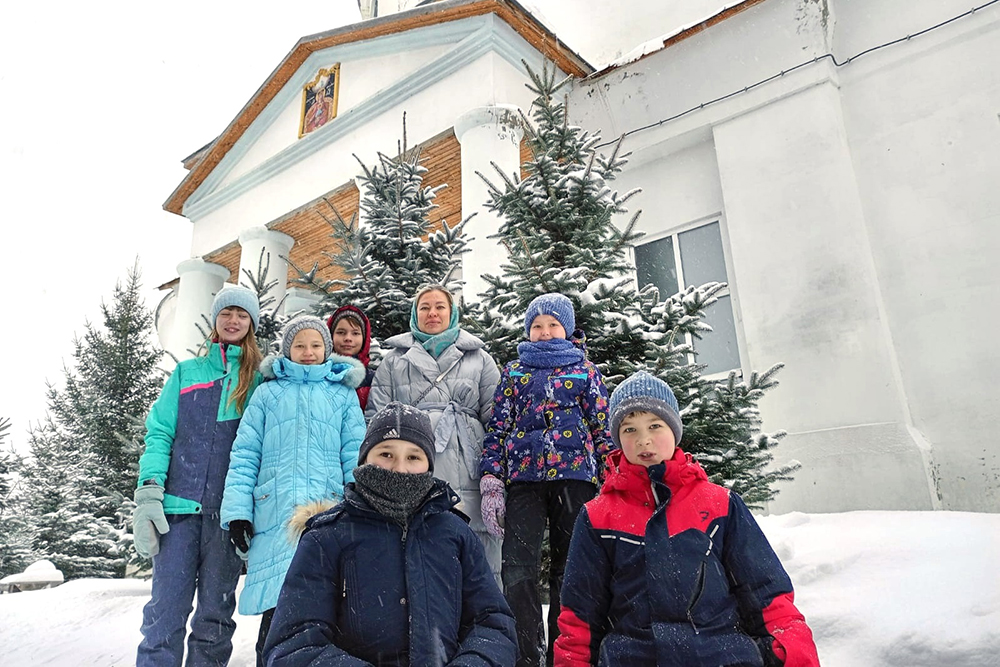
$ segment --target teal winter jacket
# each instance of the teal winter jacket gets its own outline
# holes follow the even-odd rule
[[[151,409],[146,421],[145,451],[140,458],[139,485],[151,479],[165,488],[163,507],[166,514],[188,514],[217,511],[220,507],[224,482],[228,468],[230,450],[241,418],[234,402],[229,399],[238,386],[241,348],[237,345],[222,346],[212,342],[206,356],[185,360],[177,365]],[[260,374],[255,374],[254,387],[260,382]]]
[[[362,363],[353,358],[332,354],[323,365],[300,365],[282,357],[270,357],[260,366],[265,378],[275,378],[260,385],[245,411],[232,450],[221,511],[221,526],[226,529],[233,520],[251,521],[255,531],[247,558],[247,577],[239,601],[240,614],[257,615],[275,606],[285,574],[295,552],[296,538],[288,532],[288,522],[297,507],[316,502],[331,504],[343,499],[345,485],[352,480],[366,426],[355,389],[367,373]]]

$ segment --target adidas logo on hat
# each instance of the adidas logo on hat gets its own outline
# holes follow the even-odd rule
[[[382,440],[393,439],[399,439],[399,435],[396,428],[393,428],[383,434]]]

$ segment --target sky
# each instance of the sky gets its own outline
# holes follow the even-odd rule
[[[138,258],[148,307],[154,308],[165,293],[154,288],[176,277],[176,265],[190,255],[191,222],[163,210],[161,205],[186,175],[180,161],[219,135],[301,37],[358,20],[356,0],[332,0],[307,6],[308,10],[274,12],[274,4],[255,0],[174,0],[168,3],[141,3],[112,0],[84,3],[56,0],[44,3],[7,3],[0,26],[0,319],[0,347],[6,359],[0,371],[0,416],[13,420],[8,441],[23,450],[27,428],[45,415],[45,381],[61,383],[63,364],[71,359],[74,335],[83,335],[85,321],[99,321],[101,300],[109,302],[115,285]]]
[[[866,511],[828,514],[795,513],[757,518],[792,580],[796,592],[795,601],[813,631],[822,665],[829,667],[987,667],[1000,665],[1000,579],[996,575],[996,564],[1000,558],[1000,513]],[[108,580],[82,579],[51,589],[0,596],[0,663],[8,667],[120,667],[134,664],[142,607],[150,597],[149,582],[133,579]],[[231,667],[252,667],[259,617],[238,616]]]

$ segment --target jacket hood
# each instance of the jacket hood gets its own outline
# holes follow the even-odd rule
[[[653,481],[663,484],[669,488],[672,494],[676,494],[682,487],[700,480],[707,481],[707,474],[691,455],[676,447],[672,459],[648,468],[629,462],[620,448],[607,456],[607,474],[601,493],[614,492],[645,495]]]
[[[359,359],[331,353],[329,357],[323,364],[313,365],[303,365],[293,362],[281,355],[270,355],[263,360],[259,369],[265,380],[284,379],[302,382],[326,380],[332,382],[337,382],[354,389],[361,385],[366,375],[366,369]]]
[[[454,344],[459,349],[463,351],[481,349],[485,347],[485,343],[479,338],[469,333],[463,329],[459,329],[459,334]],[[416,340],[412,333],[407,332],[393,336],[385,340],[384,343],[388,348],[407,349],[414,346],[421,346],[420,342]]]
[[[363,342],[362,347],[356,358],[366,367],[370,364],[371,332],[371,325],[369,319],[361,309],[353,305],[348,304],[340,307],[326,319],[327,326],[330,330],[331,339],[333,335],[333,324],[340,314],[344,312],[350,312],[356,315],[360,319],[363,324]]]
[[[320,501],[314,501],[298,506],[294,509],[288,524],[287,529],[289,538],[293,543],[297,542],[306,528],[308,523],[313,517],[336,507],[339,503],[332,500],[322,500]]]

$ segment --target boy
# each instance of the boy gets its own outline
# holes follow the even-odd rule
[[[791,582],[750,512],[736,494],[709,482],[703,469],[678,447],[683,431],[677,401],[668,385],[645,371],[627,378],[612,394],[609,406],[612,436],[620,450],[609,455],[606,481],[598,498],[586,504],[575,526],[562,592],[559,625],[561,633],[555,645],[556,665],[753,666],[813,667],[819,664],[811,631],[794,605]]]
[[[430,418],[418,409],[393,401],[373,416],[362,444],[353,483],[347,485],[344,503],[309,520],[282,587],[264,654],[271,667],[326,664],[430,667],[448,665],[513,666],[517,654],[513,617],[489,569],[480,540],[454,508],[459,496],[444,482],[433,477],[435,447]]]

